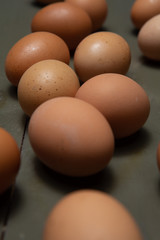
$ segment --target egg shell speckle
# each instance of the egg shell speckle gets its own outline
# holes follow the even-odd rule
[[[90,78],[95,76],[99,74],[111,72],[116,73],[126,74],[129,68],[131,60],[131,55],[130,48],[128,44],[124,38],[117,34],[112,32],[97,32],[89,35],[84,39],[80,43],[76,49],[74,55],[74,68],[81,81],[84,82]]]
[[[30,116],[37,107],[44,102],[49,99],[61,96],[67,96],[74,97],[76,93],[80,86],[79,80],[76,74],[70,66],[63,62],[56,60],[44,60],[34,64],[29,68],[25,72],[22,76],[19,83],[18,88],[18,99],[21,106],[23,110],[26,114]]]

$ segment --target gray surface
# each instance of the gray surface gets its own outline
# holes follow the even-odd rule
[[[134,217],[139,225],[145,240],[159,240],[160,236],[159,230],[160,212],[160,175],[157,167],[156,158],[156,152],[158,143],[160,139],[160,129],[159,125],[160,115],[160,107],[159,92],[160,86],[159,73],[160,64],[147,61],[143,58],[137,44],[136,32],[130,19],[130,10],[134,0],[108,0],[109,13],[104,28],[117,33],[124,37],[128,42],[131,48],[132,56],[132,60],[128,75],[140,84],[146,91],[150,99],[151,105],[151,112],[147,122],[141,131],[129,138],[117,142],[114,155],[108,167],[98,175],[87,178],[77,179],[67,178],[54,173],[43,166],[35,156],[31,148],[28,138],[27,131],[25,131],[24,140],[22,143],[26,123],[26,119],[17,101],[16,90],[8,81],[4,72],[4,63],[6,55],[11,47],[17,40],[30,32],[30,23],[32,18],[39,8],[30,0],[6,0],[1,3],[0,12],[0,96],[0,125],[10,132],[15,137],[20,147],[22,144],[21,167],[17,178],[13,196],[10,190],[0,198],[0,239],[11,240],[36,240],[41,239],[43,227],[46,218],[51,209],[58,200],[70,191],[81,188],[90,188],[99,189],[108,193],[120,200],[128,209]],[[3,227],[7,222],[6,232],[2,235]]]

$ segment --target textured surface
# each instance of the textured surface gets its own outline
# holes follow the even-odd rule
[[[17,40],[30,32],[30,24],[33,16],[40,8],[30,0],[17,0],[16,2],[11,0],[6,0],[1,4],[0,13],[0,30],[1,34],[0,41],[0,126],[5,128],[14,136],[22,150],[21,154],[22,162],[20,171],[17,177],[16,183],[14,191],[9,191],[0,198],[0,240],[36,240],[41,239],[44,222],[54,204],[66,194],[71,191],[82,188],[90,188],[99,189],[108,193],[120,200],[128,209],[139,225],[145,240],[159,240],[160,198],[160,175],[158,171],[156,160],[156,154],[158,143],[160,140],[160,129],[159,125],[160,117],[160,100],[159,93],[160,83],[159,78],[160,68],[160,64],[147,61],[143,58],[137,44],[137,34],[130,19],[130,10],[134,0],[120,0],[118,1],[108,0],[108,16],[104,25],[104,30],[112,31],[117,33],[124,37],[128,42],[131,48],[132,58],[131,66],[127,75],[139,83],[146,91],[150,99],[151,107],[151,112],[147,122],[141,131],[131,137],[117,142],[114,156],[108,167],[102,172],[95,176],[88,178],[77,179],[67,178],[54,173],[42,165],[35,156],[29,143],[26,125],[27,120],[21,109],[17,100],[16,88],[11,86],[5,75],[4,68],[4,63],[6,55],[11,47]]]

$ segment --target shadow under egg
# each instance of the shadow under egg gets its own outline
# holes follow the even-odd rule
[[[46,185],[50,188],[56,188],[59,192],[59,190],[65,193],[80,189],[95,189],[104,191],[108,192],[112,189],[112,185],[114,182],[114,176],[112,171],[109,166],[107,166],[101,171],[96,174],[90,176],[80,177],[74,177],[66,176],[62,174],[56,172],[44,165],[39,159],[35,157],[33,161],[34,167],[37,174],[41,180],[43,180]]]

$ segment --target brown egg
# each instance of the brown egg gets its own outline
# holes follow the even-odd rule
[[[137,29],[140,29],[146,21],[147,21],[154,16],[160,13],[160,1],[158,0],[135,0],[132,6],[131,11],[131,19],[134,25]]]
[[[11,135],[11,134],[4,129],[2,128],[0,128],[0,194],[1,194],[5,191],[13,184],[14,184],[20,165],[20,151],[15,140]]]
[[[18,99],[21,106],[23,110],[26,114],[30,116],[37,107],[44,102],[49,99],[54,98],[60,96],[69,96],[74,97],[80,85],[78,78],[72,68],[63,62],[56,60],[44,60],[34,64],[29,68],[25,72],[22,76],[19,83],[18,88]]]
[[[138,43],[139,47],[143,54],[143,55],[152,60],[160,61],[160,23],[160,14],[157,15],[149,19],[142,27],[139,32],[138,37]]]
[[[79,99],[71,97],[58,97],[47,101],[40,105],[34,112],[31,117],[29,124],[29,136],[32,147],[39,159],[50,168],[62,174],[70,176],[86,176],[97,173],[106,167],[112,157],[114,148],[114,140],[112,131],[110,126],[102,114],[95,108],[91,105]]]
[[[91,18],[93,26],[93,31],[95,31],[101,28],[107,16],[108,12],[108,6],[106,0],[65,0],[66,2],[74,4],[79,7],[83,8],[89,15]]]
[[[6,74],[9,80],[13,85],[17,86],[22,75],[31,65],[39,61],[47,59],[56,59],[64,62],[68,64],[69,64],[70,59],[70,55],[68,47],[64,41],[61,38],[54,34],[45,32],[38,32],[34,33],[31,33],[20,39],[10,50],[6,58],[5,64],[5,68]]]
[[[159,171],[160,171],[160,141],[157,147],[157,163]]]
[[[53,208],[49,214],[44,227],[43,236],[43,240],[98,240],[142,240],[143,238],[139,228],[137,224],[134,219],[124,205],[117,200],[113,197],[103,192],[96,190],[88,190],[78,190],[68,194],[59,201]]]
[[[88,14],[83,9],[73,5],[66,2],[57,2],[59,3],[54,3],[44,7],[38,11],[34,17],[33,17],[31,25],[32,32],[39,31],[45,31],[54,33],[61,37],[67,44],[69,48],[69,49],[74,50],[75,48],[81,40],[89,34],[91,33],[92,29],[92,23],[90,18]]]
[[[116,138],[126,137],[134,133],[142,127],[146,121],[149,115],[150,109],[150,104],[149,99],[146,93],[142,87],[136,82],[130,78],[120,74],[115,74],[110,73],[106,74],[102,74],[94,77],[85,82],[79,89],[76,94],[76,97],[85,101],[95,106],[99,111],[103,113],[103,114],[109,122],[112,128],[114,134]]]
[[[97,75],[110,72],[117,73],[125,74],[128,70],[130,65],[131,57],[130,47],[123,37],[117,34],[112,32],[97,32],[92,34],[91,34],[81,41],[75,51],[74,58],[74,67],[77,74],[82,82],[84,82],[90,78]]]

